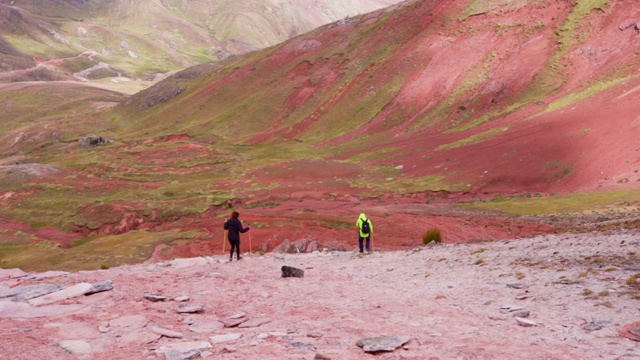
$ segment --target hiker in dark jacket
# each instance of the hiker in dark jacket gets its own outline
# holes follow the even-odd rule
[[[232,211],[231,219],[225,221],[224,226],[224,230],[228,230],[228,239],[231,246],[230,255],[230,261],[232,260],[234,251],[235,249],[237,256],[237,260],[241,260],[240,251],[240,233],[244,233],[250,230],[250,227],[243,228],[241,221],[238,219],[240,214],[236,211]]]

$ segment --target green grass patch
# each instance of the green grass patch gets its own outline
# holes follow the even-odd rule
[[[47,242],[25,245],[0,245],[0,267],[7,268],[18,268],[28,271],[39,271],[56,270],[75,271],[114,267],[126,264],[135,264],[140,263],[150,258],[156,246],[163,243],[170,245],[175,242],[182,241],[193,241],[201,232],[197,230],[186,232],[175,230],[165,232],[151,233],[144,230],[138,230],[119,235],[113,235],[82,239],[76,242],[73,247],[66,249],[61,248],[55,244]]]
[[[543,214],[576,213],[598,210],[604,210],[618,207],[625,203],[640,202],[640,190],[626,190],[623,191],[581,194],[558,195],[529,198],[524,197],[507,199],[497,202],[477,202],[464,204],[463,206],[479,209],[497,211],[512,215]]]

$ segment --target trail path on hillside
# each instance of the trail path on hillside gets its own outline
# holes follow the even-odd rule
[[[634,359],[640,357],[640,343],[621,336],[621,329],[640,320],[639,287],[627,280],[640,272],[638,253],[640,233],[622,231],[615,234],[546,235],[531,238],[475,244],[446,244],[362,255],[351,252],[317,252],[309,254],[246,254],[242,260],[229,262],[226,258],[204,257],[155,262],[96,271],[25,273],[18,269],[0,270],[1,359],[174,359],[192,356],[221,359]],[[109,281],[113,281],[113,290],[51,302],[51,294],[28,300],[14,301],[6,294],[23,291],[26,286],[52,284],[71,286]],[[356,345],[357,340],[386,335],[407,337],[411,340],[394,350],[371,355]],[[305,270],[304,278],[281,278],[283,264]],[[190,306],[196,313],[178,313],[185,306]]]

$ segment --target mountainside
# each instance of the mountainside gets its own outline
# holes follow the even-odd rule
[[[0,5],[0,81],[51,80],[89,80],[124,77],[150,79],[154,75],[270,46],[329,22],[377,9],[395,3],[400,0],[313,1],[247,0],[234,1],[210,0],[183,1],[179,0],[148,1],[98,0],[32,1],[1,0]]]
[[[301,252],[320,247],[346,249],[353,245],[356,216],[365,211],[375,222],[375,244],[386,250],[418,245],[428,229],[438,228],[447,242],[478,242],[566,230],[583,231],[613,227],[638,227],[640,203],[640,157],[638,153],[640,70],[640,8],[626,1],[557,1],[493,0],[420,1],[413,0],[360,16],[343,19],[270,48],[188,68],[129,98],[101,88],[88,91],[81,85],[29,84],[4,86],[0,94],[6,109],[0,141],[3,175],[0,215],[6,229],[4,265],[69,268],[107,266],[138,262],[153,256],[159,259],[219,252],[225,245],[222,224],[233,208],[253,227],[243,244],[266,252],[280,247]]]

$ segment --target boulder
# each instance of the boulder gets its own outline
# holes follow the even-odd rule
[[[304,270],[293,267],[287,266],[282,266],[281,270],[282,272],[282,276],[283,278],[292,277],[303,278],[304,276]]]
[[[378,336],[380,337],[365,338],[357,341],[356,345],[362,348],[365,352],[372,353],[384,351],[393,351],[409,341],[411,337],[405,336]]]

